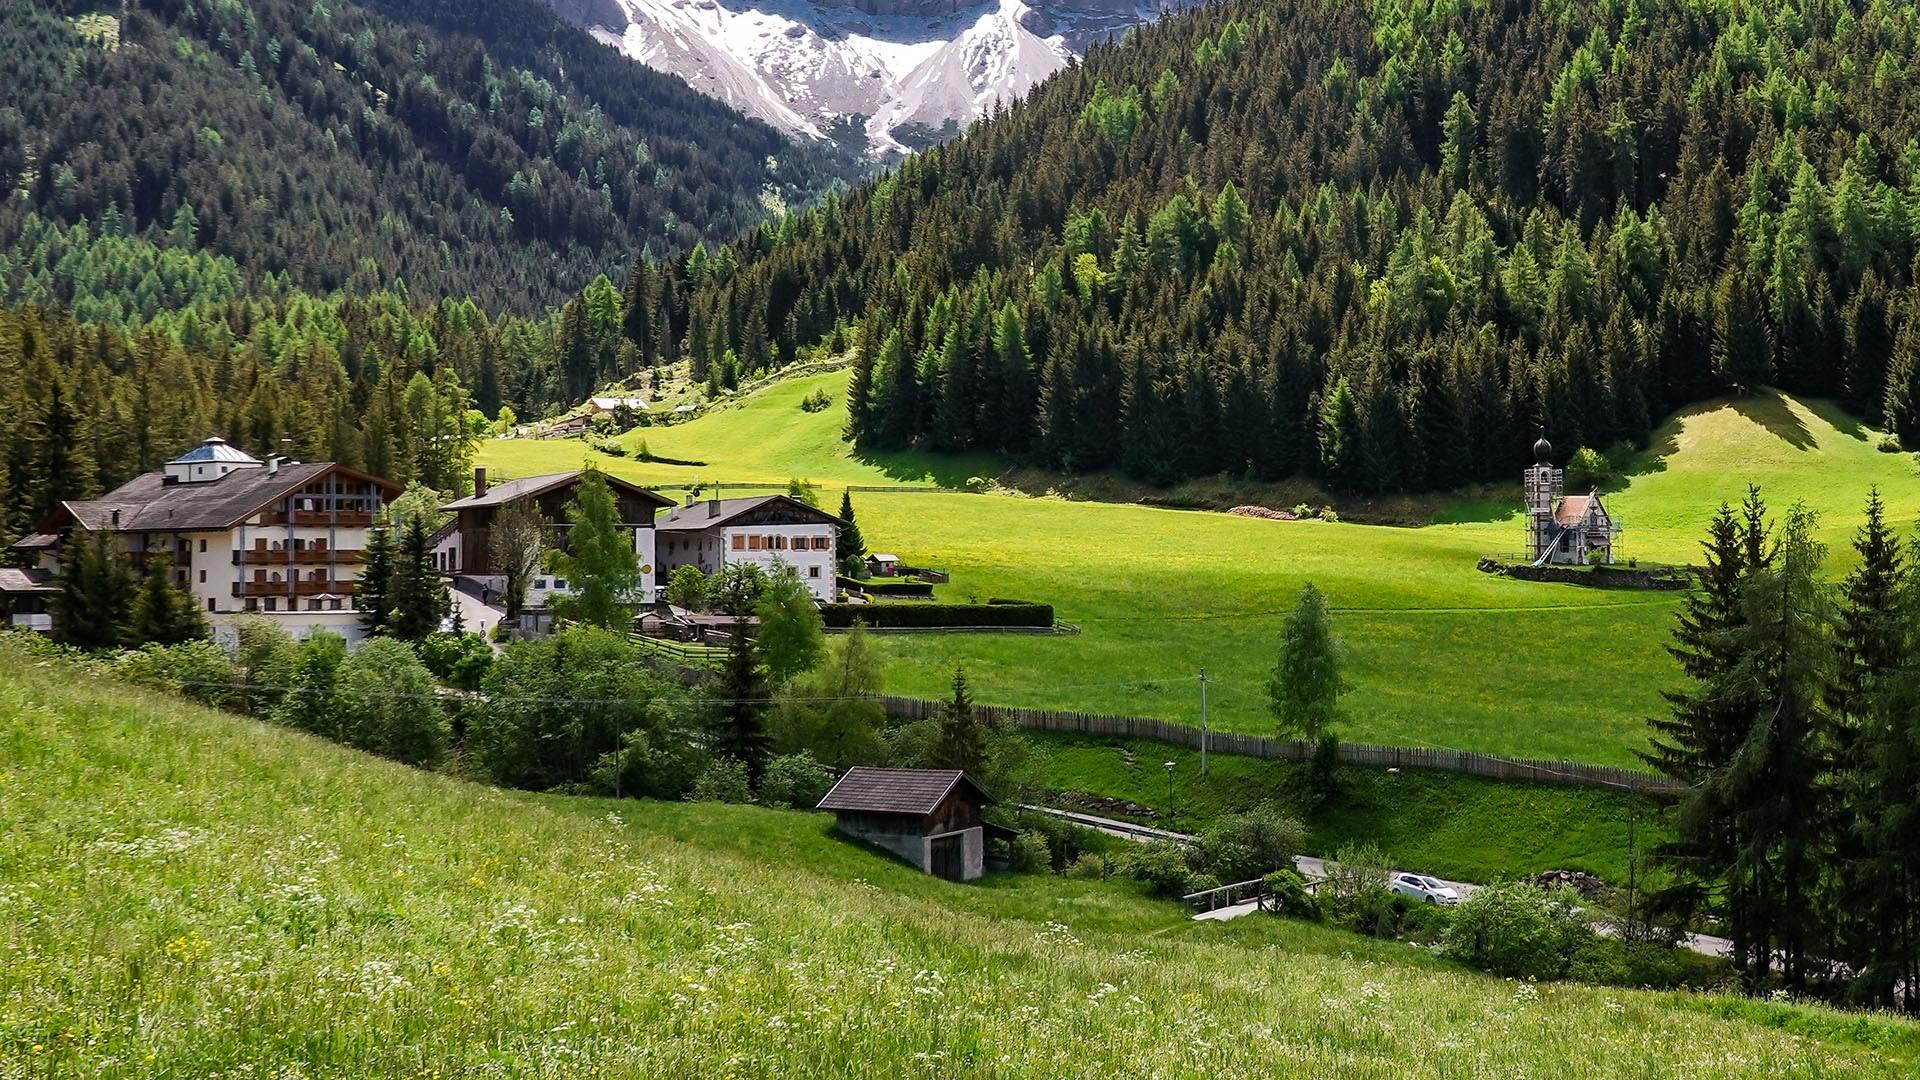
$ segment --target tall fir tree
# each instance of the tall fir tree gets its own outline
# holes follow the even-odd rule
[[[135,584],[128,559],[121,546],[118,534],[106,530],[75,529],[69,536],[61,552],[60,590],[53,599],[53,623],[57,639],[81,649],[96,650],[114,648],[126,644],[134,600]]]
[[[451,607],[445,584],[434,567],[431,537],[426,514],[416,513],[408,516],[402,530],[401,541],[393,561],[388,590],[389,614],[382,629],[385,635],[407,641],[421,641],[438,630]]]
[[[719,701],[708,747],[715,755],[734,758],[744,764],[751,782],[757,785],[765,770],[771,745],[765,717],[771,700],[771,694],[754,640],[744,619],[739,619],[731,626],[727,655],[718,683]]]
[[[395,565],[395,553],[389,521],[383,516],[369,530],[360,573],[355,584],[354,603],[362,632],[370,636],[382,633],[386,625],[392,602],[391,592]]]
[[[837,556],[843,560],[850,558],[864,558],[868,551],[866,543],[857,521],[855,509],[852,502],[850,489],[843,489],[842,499],[839,507],[836,544]]]

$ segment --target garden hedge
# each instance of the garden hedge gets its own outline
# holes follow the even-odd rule
[[[872,628],[1003,627],[1051,628],[1054,623],[1053,607],[1046,604],[967,603],[856,604],[838,603],[822,605],[825,626],[845,629],[857,620]]]

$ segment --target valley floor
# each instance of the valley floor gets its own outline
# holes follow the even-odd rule
[[[1082,634],[1055,638],[960,635],[887,636],[890,692],[937,698],[958,666],[964,666],[981,701],[1199,722],[1198,671],[1210,675],[1212,724],[1219,730],[1270,732],[1264,688],[1279,627],[1301,584],[1311,580],[1329,595],[1349,655],[1346,739],[1631,766],[1676,671],[1665,650],[1679,601],[1671,594],[1609,591],[1490,577],[1474,570],[1479,556],[1523,547],[1517,476],[1511,500],[1465,500],[1442,506],[1423,529],[1275,520],[1005,493],[946,491],[1002,471],[992,458],[916,453],[856,457],[841,438],[845,371],[781,381],[686,424],[631,432],[625,446],[703,465],[674,466],[597,454],[578,441],[489,441],[480,461],[505,476],[573,468],[589,456],[614,473],[664,489],[705,481],[782,486],[796,476],[816,483],[831,506],[841,486],[887,486],[903,490],[854,492],[868,545],[952,572],[947,599],[1008,597],[1048,602]],[[1608,504],[1623,525],[1622,556],[1664,562],[1690,561],[1713,508],[1759,483],[1777,509],[1803,498],[1822,514],[1823,536],[1840,567],[1869,486],[1879,485],[1894,522],[1920,517],[1920,482],[1913,455],[1877,452],[1877,437],[1827,404],[1764,396],[1702,405],[1668,422]],[[835,398],[828,410],[804,413],[800,402],[820,390]]]
[[[1920,1029],[1901,1021],[1724,997],[1516,984],[1459,971],[1423,951],[1271,918],[1203,925],[1121,883],[1000,875],[972,887],[937,881],[831,835],[824,816],[748,808],[517,795],[407,769],[293,733],[182,704],[0,646],[0,1076],[581,1076],[1176,1076],[1234,1074],[1361,1077],[1441,1076],[1736,1077],[1907,1077],[1920,1062]]]

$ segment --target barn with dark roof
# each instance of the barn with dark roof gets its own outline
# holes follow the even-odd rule
[[[1010,838],[1012,831],[983,821],[982,811],[997,801],[964,771],[855,767],[848,770],[817,806],[835,812],[837,829],[893,853],[926,872],[949,880],[964,881],[981,877],[986,869],[986,840]]]

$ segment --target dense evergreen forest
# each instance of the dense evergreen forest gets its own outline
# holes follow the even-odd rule
[[[850,167],[819,147],[798,145],[681,83],[627,59],[558,19],[538,0],[128,0],[0,0],[0,299],[66,305],[87,319],[144,318],[191,303],[234,296],[403,289],[418,301],[469,298],[490,312],[539,313],[644,250],[663,258],[703,240],[730,239],[786,206],[812,200]]]
[[[702,251],[649,266],[628,288],[627,337],[646,359],[684,350],[717,381],[785,362],[802,343],[843,336],[857,352],[848,428],[863,445],[1001,450],[1069,471],[1117,467],[1151,481],[1220,473],[1274,477],[1306,472],[1344,490],[1440,488],[1512,470],[1541,427],[1566,449],[1642,439],[1665,410],[1717,393],[1769,385],[1835,398],[1920,447],[1920,317],[1912,264],[1920,234],[1920,15],[1904,3],[1599,0],[1229,0],[1146,28],[1043,85],[1028,99],[842,198],[756,231],[719,259]]]

